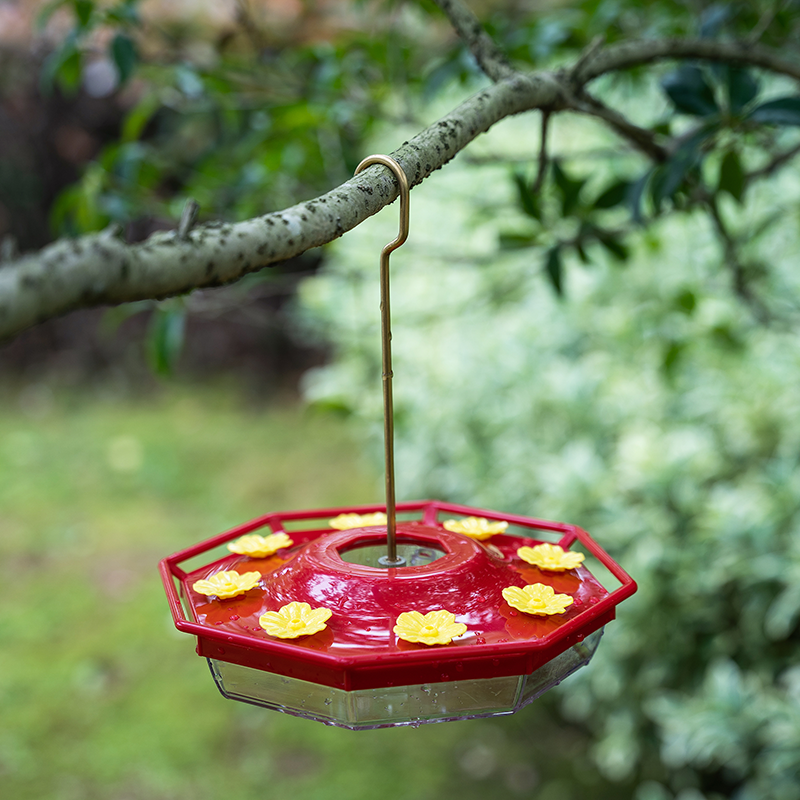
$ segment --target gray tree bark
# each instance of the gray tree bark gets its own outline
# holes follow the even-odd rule
[[[30,326],[78,308],[175,296],[200,288],[221,285],[334,240],[396,199],[397,189],[393,176],[383,166],[374,166],[323,195],[287,209],[234,224],[213,223],[190,229],[192,214],[185,214],[178,231],[155,234],[141,244],[125,244],[113,230],[74,239],[62,239],[37,252],[0,263],[0,340],[10,338]],[[765,48],[746,43],[699,40],[635,41],[604,47],[598,41],[570,68],[523,73],[514,71],[471,14],[458,0],[437,1],[493,83],[389,154],[405,169],[411,187],[418,185],[481,134],[506,117],[536,110],[549,114],[568,111],[593,115],[612,128],[620,137],[658,161],[666,155],[653,136],[587,94],[586,87],[601,75],[667,59],[703,59],[752,65],[800,80],[800,66]]]

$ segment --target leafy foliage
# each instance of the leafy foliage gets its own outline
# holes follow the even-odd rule
[[[800,189],[784,168],[797,148],[800,97],[766,74],[738,66],[697,62],[644,69],[595,89],[611,110],[634,105],[636,130],[630,151],[585,133],[583,152],[558,138],[559,118],[541,159],[529,166],[448,168],[447,177],[428,182],[415,200],[442,193],[412,224],[423,245],[396,282],[396,375],[414,375],[396,401],[401,491],[572,520],[591,528],[639,580],[641,592],[623,608],[594,667],[563,693],[563,711],[595,735],[594,761],[607,777],[636,783],[636,800],[796,798],[800,697],[796,657],[800,620],[797,453],[800,445],[794,337],[800,288],[793,260]],[[426,19],[407,14],[388,43],[358,29],[321,43],[218,42],[212,61],[187,58],[180,35],[145,53],[151,35],[134,0],[106,7],[87,0],[63,0],[51,6],[71,9],[75,25],[45,66],[42,86],[76,91],[93,31],[112,26],[108,55],[122,83],[139,87],[120,134],[53,211],[58,231],[72,234],[148,214],[177,218],[176,196],[192,195],[206,214],[237,219],[289,204],[351,175],[381,114],[395,122],[389,147],[397,146],[403,121],[418,111],[410,89],[429,100],[452,83],[472,86],[477,70],[461,45],[442,42]],[[798,36],[797,3],[709,4],[696,19],[690,5],[662,0],[587,0],[531,15],[524,3],[493,15],[488,29],[517,64],[542,66],[588,46],[599,33],[612,42],[643,36],[759,37],[783,49]],[[386,239],[362,249],[355,232],[337,250],[326,274],[305,284],[302,297],[311,324],[335,339],[337,362],[309,377],[308,396],[328,408],[348,411],[378,435],[379,390],[374,276],[376,256]],[[156,370],[170,367],[185,323],[180,306],[169,304],[152,316],[152,357]],[[443,229],[463,248],[456,256],[440,251]],[[531,129],[523,127],[516,137],[533,151]],[[437,45],[433,59],[423,55],[428,34]],[[480,205],[465,202],[481,188]]]
[[[493,255],[492,242],[517,214],[521,226],[538,222],[538,207],[521,203],[519,178],[502,193],[504,167],[475,159],[484,166],[452,167],[413,195],[410,242],[395,255],[393,290],[399,496],[432,496],[574,522],[588,528],[639,581],[640,593],[621,607],[592,666],[562,686],[562,712],[595,733],[594,761],[608,778],[634,781],[638,798],[791,798],[799,785],[794,751],[800,730],[795,654],[800,635],[798,453],[800,415],[794,377],[799,367],[793,332],[759,327],[728,287],[711,231],[700,209],[664,218],[625,237],[630,257],[622,271],[612,250],[594,248],[591,267],[583,265],[578,251],[544,238],[537,249],[508,249]],[[345,408],[374,434],[376,456],[380,443],[376,263],[382,241],[391,237],[395,222],[387,215],[385,229],[352,233],[338,244],[324,274],[303,286],[303,305],[337,342],[336,363],[308,377],[308,399]],[[768,248],[772,267],[761,288],[776,305],[799,289],[794,267],[800,185],[787,176],[779,191],[753,184],[736,219],[781,217],[768,238],[754,243]],[[628,192],[603,174],[584,180],[562,169],[542,200],[558,207],[569,196],[572,212],[626,214],[618,200]],[[525,125],[492,133],[497,152],[525,139]],[[542,290],[539,263],[556,290],[566,291],[567,303]],[[458,252],[431,247],[445,228]],[[580,135],[577,150],[598,145],[589,130]]]
[[[682,65],[675,71],[666,76],[662,82],[662,86],[677,111],[696,116],[705,117],[717,114],[719,110],[715,100],[714,93],[700,68],[693,65]]]
[[[41,74],[41,84],[44,91],[52,91],[56,85],[67,94],[75,93],[79,88],[86,55],[93,33],[102,28],[110,26],[119,30],[108,46],[109,57],[117,68],[119,85],[125,84],[132,74],[139,60],[137,50],[128,32],[141,24],[138,10],[139,0],[122,0],[109,6],[100,5],[93,0],[53,0],[44,6],[39,16],[38,23],[42,27],[56,11],[66,9],[72,13],[75,25],[58,47],[47,59]]]
[[[174,219],[188,194],[199,202],[202,218],[244,219],[298,202],[347,178],[361,159],[365,139],[394,83],[439,85],[453,74],[428,75],[427,56],[411,43],[438,37],[436,30],[426,34],[419,16],[407,15],[407,24],[393,36],[390,49],[368,27],[344,31],[328,41],[303,43],[274,41],[258,19],[248,18],[241,31],[219,33],[212,56],[193,60],[186,56],[188,31],[166,31],[140,13],[138,0],[128,0],[106,9],[89,2],[60,1],[51,5],[42,19],[60,7],[71,9],[75,26],[42,70],[43,87],[73,93],[80,85],[85,60],[100,32],[117,31],[109,37],[108,56],[118,72],[118,90],[135,77],[134,101],[122,121],[120,140],[109,145],[94,164],[88,166],[81,181],[62,195],[53,211],[53,226],[57,234],[76,235],[144,217]]]

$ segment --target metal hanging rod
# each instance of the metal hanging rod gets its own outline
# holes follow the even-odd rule
[[[371,165],[380,164],[390,169],[397,179],[400,190],[400,229],[397,237],[383,248],[380,259],[382,368],[384,411],[385,481],[386,487],[387,531],[387,555],[378,559],[381,564],[388,567],[397,567],[405,564],[405,559],[397,555],[396,534],[396,507],[394,465],[394,434],[393,411],[391,341],[391,322],[389,276],[389,255],[406,241],[409,231],[409,188],[406,174],[398,162],[386,155],[370,155],[359,164],[354,174],[357,175]]]

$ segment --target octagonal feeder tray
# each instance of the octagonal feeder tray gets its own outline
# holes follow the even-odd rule
[[[160,568],[177,629],[197,636],[197,653],[207,658],[216,684],[224,696],[351,729],[407,725],[514,713],[590,660],[617,604],[636,590],[635,582],[579,527],[435,501],[395,504],[391,342],[389,302],[389,255],[408,235],[408,183],[400,164],[385,156],[371,156],[360,164],[356,172],[376,163],[390,168],[400,185],[401,231],[381,254],[381,315],[386,505],[269,514],[163,560]],[[588,555],[618,586],[609,592],[582,562]]]
[[[197,653],[206,657],[222,695],[346,728],[371,728],[509,714],[521,708],[590,660],[599,642],[604,625],[615,617],[615,606],[635,591],[635,582],[582,530],[574,526],[433,501],[398,504],[397,545],[408,566],[382,568],[376,555],[385,550],[386,524],[332,531],[326,521],[342,513],[371,514],[386,507],[378,506],[269,514],[163,560],[161,570],[177,629],[197,636]],[[566,551],[576,542],[621,584],[611,593],[583,566],[556,573],[527,563],[518,554],[519,549],[555,540]],[[445,646],[406,642],[393,631],[400,614],[413,610],[424,614],[445,607],[467,630]],[[258,623],[263,614],[300,601],[332,611],[324,630],[294,639],[274,639]],[[573,599],[564,613],[537,617],[517,610],[504,599],[503,588],[543,584]],[[182,563],[210,555],[221,546],[256,530],[270,535],[287,533],[293,544],[263,559],[229,553],[184,571]],[[193,584],[223,571],[261,574],[255,587],[227,601],[197,593]],[[506,523],[523,535],[498,534],[482,542],[444,528],[442,517],[477,517]]]

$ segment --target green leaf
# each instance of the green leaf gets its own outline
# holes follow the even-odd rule
[[[677,70],[667,75],[662,81],[662,87],[672,102],[678,112],[699,116],[707,116],[718,113],[719,110],[711,87],[707,81],[701,69],[692,65],[683,65]]]
[[[93,0],[74,0],[73,5],[77,19],[82,27],[87,27],[95,7]]]
[[[537,220],[541,220],[541,210],[539,206],[539,198],[531,193],[531,187],[522,174],[516,172],[513,177],[517,190],[519,203],[523,211],[529,216]]]
[[[592,263],[592,259],[586,250],[582,241],[577,240],[574,245],[576,251],[581,261],[585,265],[589,265]]]
[[[148,360],[154,372],[161,375],[168,375],[172,373],[183,346],[184,339],[186,314],[182,303],[178,306],[173,302],[157,307],[152,314],[148,328],[147,343],[147,350]]]
[[[710,332],[713,341],[720,346],[730,350],[739,350],[743,345],[741,340],[729,326],[725,325],[717,325]]]
[[[783,591],[771,604],[766,614],[764,627],[768,637],[774,641],[787,638],[796,626],[800,612],[800,585],[793,583],[787,586]]]
[[[124,0],[121,4],[106,11],[106,18],[108,22],[134,25],[139,24],[140,20],[138,10],[136,7],[138,0]]]
[[[325,414],[329,414],[340,417],[348,417],[352,416],[354,412],[353,405],[347,399],[339,397],[332,397],[328,398],[314,399],[308,402],[308,407],[311,411]]]
[[[43,94],[50,94],[56,84],[66,94],[71,95],[76,91],[80,83],[82,72],[82,54],[77,47],[74,34],[70,34],[58,49],[49,55],[43,64],[40,76],[40,86]]]
[[[65,93],[71,94],[77,91],[80,85],[82,73],[82,53],[76,50],[68,55],[61,64],[56,75],[56,79],[59,85]]]
[[[741,204],[746,187],[746,177],[737,151],[733,150],[729,150],[725,155],[720,165],[718,188],[718,192],[726,192]]]
[[[103,313],[100,323],[100,330],[103,335],[109,337],[114,335],[121,324],[131,317],[138,314],[149,310],[153,308],[153,301],[146,300],[144,301],[136,301],[109,308]]]
[[[438,63],[425,75],[423,85],[423,98],[427,103],[435,97],[446,87],[452,83],[463,82],[463,67],[458,57],[459,51],[455,50]]]
[[[786,96],[763,103],[750,112],[749,118],[759,123],[792,126],[800,125],[800,96]]]
[[[626,202],[630,210],[633,221],[638,224],[644,223],[644,216],[642,210],[642,200],[645,191],[656,169],[649,169],[639,179],[632,184],[627,194]]]
[[[624,203],[627,198],[632,185],[631,181],[621,180],[612,184],[603,191],[595,201],[593,207],[596,209],[608,209]]]
[[[668,344],[663,353],[662,362],[662,368],[665,374],[669,377],[673,375],[685,349],[685,344],[680,341],[673,341]]]
[[[156,93],[151,94],[145,94],[131,110],[125,118],[122,125],[121,140],[126,143],[135,141],[140,138],[145,127],[156,112],[161,108],[161,103]]]
[[[651,187],[651,199],[656,210],[660,211],[663,201],[673,197],[684,182],[685,178],[698,161],[699,157],[697,153],[679,151],[669,160],[654,171]]]
[[[547,252],[545,259],[545,271],[556,293],[559,297],[563,297],[564,292],[563,287],[563,266],[561,256],[561,249],[560,245],[556,245]]]
[[[552,163],[552,171],[555,185],[562,198],[562,216],[569,216],[574,209],[578,206],[580,193],[586,181],[582,179],[574,179],[568,176],[557,161],[555,159]]]
[[[649,186],[650,196],[652,202],[656,213],[660,213],[663,201],[665,197],[669,196],[667,183],[668,177],[668,167],[666,164],[656,167],[652,172],[652,178]]]
[[[695,293],[690,290],[685,289],[675,297],[675,306],[681,311],[689,315],[693,313],[697,304],[697,299]]]
[[[110,54],[118,70],[120,86],[124,85],[132,75],[138,61],[138,56],[135,44],[131,38],[124,34],[119,33],[113,38],[110,48]]]
[[[732,114],[737,115],[758,95],[760,87],[757,79],[747,70],[726,64],[727,71],[726,84],[729,107]]]
[[[595,229],[595,235],[599,243],[613,256],[618,260],[623,262],[628,260],[630,256],[629,249],[622,240],[622,236],[602,229]]]
[[[699,164],[703,158],[700,146],[708,137],[714,127],[705,125],[681,144],[665,163],[655,169],[651,186],[651,197],[656,210],[660,210],[661,204],[665,199],[672,198],[683,183],[690,170]]]
[[[536,245],[539,238],[533,235],[520,233],[509,231],[501,231],[499,234],[499,245],[502,250],[515,250],[522,249]]]

